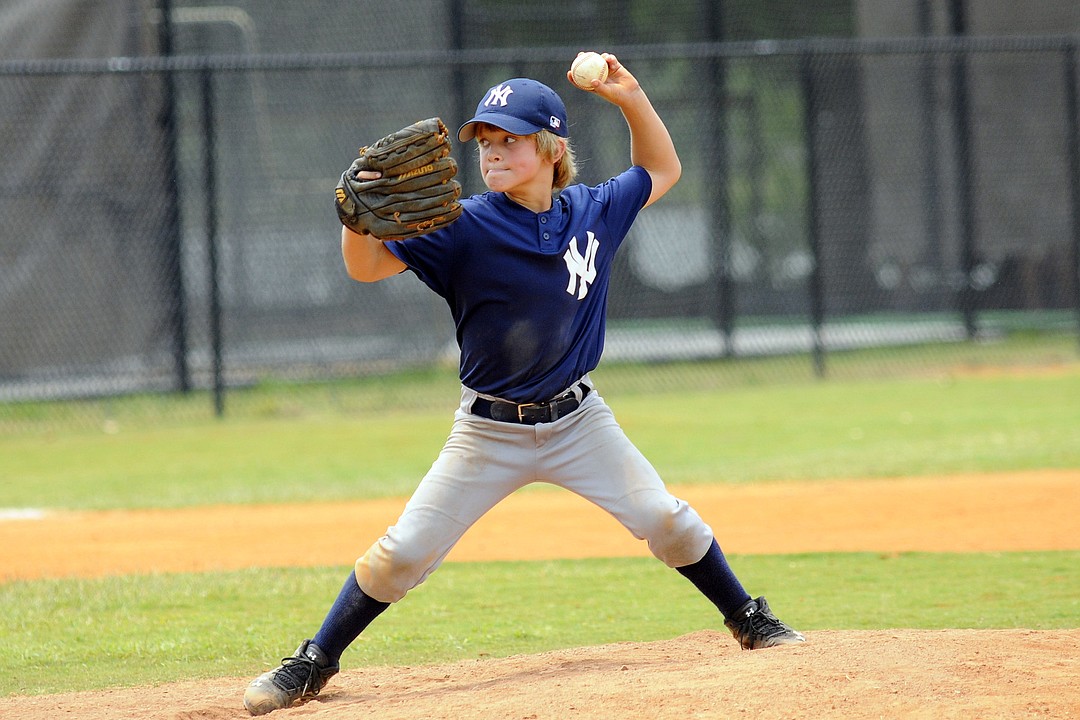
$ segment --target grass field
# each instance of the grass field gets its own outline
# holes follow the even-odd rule
[[[12,669],[0,678],[0,694],[31,694],[223,676],[245,676],[294,648],[281,645],[310,636],[346,576],[348,567],[249,571],[206,575],[158,575],[89,580],[57,580],[0,584],[0,649]],[[449,563],[378,621],[345,653],[343,665],[387,664],[404,665],[525,653],[610,642],[665,639],[719,624],[716,610],[676,574],[652,559],[595,560],[523,563]],[[1071,628],[1080,625],[1080,583],[1075,572],[1080,552],[975,554],[824,554],[732,557],[732,564],[744,582],[784,605],[783,618],[803,630],[897,628]]]
[[[1028,346],[988,348],[996,366],[946,347],[939,357],[924,349],[918,373],[882,371],[880,351],[844,356],[832,362],[843,379],[823,381],[782,375],[778,360],[719,367],[707,364],[663,369],[658,377],[679,379],[661,391],[639,392],[641,368],[616,368],[596,372],[600,387],[626,431],[671,484],[891,476],[1080,466],[1080,359],[1067,338],[1032,351]],[[440,448],[447,433],[458,389],[451,373],[435,372],[328,386],[257,389],[238,395],[227,418],[147,421],[147,404],[160,414],[161,399],[129,398],[111,401],[106,429],[66,429],[62,417],[80,411],[64,405],[19,408],[13,423],[32,430],[0,434],[4,481],[0,486],[0,507],[122,508],[400,496],[409,494]],[[375,411],[393,397],[438,399],[393,410]],[[1049,364],[1031,365],[1032,359],[1046,358]]]
[[[670,483],[738,483],[1080,467],[1080,364],[1065,342],[1051,351],[1052,363],[994,361],[960,365],[953,356],[918,372],[872,373],[854,356],[835,361],[836,380],[774,378],[768,363],[728,368],[722,382],[692,381],[703,366],[686,368],[695,390],[673,387],[650,393],[636,391],[641,379],[626,368],[596,373],[625,429]],[[291,390],[283,395],[256,389],[225,418],[146,423],[140,398],[111,402],[107,427],[58,432],[63,414],[80,411],[60,406],[21,407],[6,412],[5,423],[21,426],[0,436],[0,508],[135,508],[408,495],[441,446],[456,392],[452,377],[435,373],[401,379],[405,386],[365,383]],[[311,635],[349,569],[328,568],[17,582],[0,585],[0,653],[14,670],[0,677],[0,695],[50,692],[223,675],[245,675],[292,648],[281,645]],[[405,664],[507,654],[614,641],[657,639],[717,625],[716,612],[678,577],[652,560],[600,560],[566,562],[449,564],[383,618],[350,650],[344,662]],[[783,599],[785,619],[806,630],[886,627],[1059,628],[1080,626],[1080,552],[1053,553],[734,556],[736,570],[755,590]],[[447,403],[375,412],[379,398],[444,393]],[[303,542],[304,532],[335,532],[317,527],[317,518],[297,518],[296,527],[281,528],[282,542]]]

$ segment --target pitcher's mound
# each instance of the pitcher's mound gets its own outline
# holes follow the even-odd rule
[[[715,718],[793,719],[854,718],[1080,718],[1080,630],[1052,631],[1008,630],[810,631],[806,644],[749,652],[743,651],[722,631],[702,631],[667,641],[587,647],[499,659],[472,660],[437,666],[365,668],[345,671],[334,678],[319,698],[302,706],[272,713],[271,720],[298,718],[405,720],[615,720]],[[241,703],[248,678],[179,683],[154,687],[4,700],[4,713],[25,720],[68,718],[111,720],[118,718],[237,719],[249,717]]]

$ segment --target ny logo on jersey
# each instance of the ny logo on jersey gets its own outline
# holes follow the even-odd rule
[[[501,84],[491,89],[487,97],[483,103],[485,107],[489,107],[496,103],[503,107],[507,106],[508,102],[508,96],[513,93],[512,87]]]
[[[568,249],[563,257],[569,272],[569,281],[566,291],[573,296],[576,292],[578,300],[583,299],[587,293],[590,285],[596,278],[595,258],[600,243],[592,231],[587,231],[587,243],[584,256],[578,251],[578,242],[576,236],[571,238]]]

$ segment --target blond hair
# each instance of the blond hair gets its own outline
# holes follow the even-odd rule
[[[544,159],[553,161],[555,165],[553,180],[553,192],[558,193],[573,183],[577,173],[577,168],[574,153],[568,138],[562,138],[547,130],[542,130],[535,134],[538,155]]]

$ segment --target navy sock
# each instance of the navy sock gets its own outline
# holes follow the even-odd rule
[[[363,592],[356,581],[355,574],[351,572],[346,580],[342,590],[329,611],[313,641],[336,664],[344,651],[379,614],[389,607],[389,603],[377,601]]]
[[[729,618],[744,604],[751,599],[731,569],[715,538],[708,551],[699,562],[675,569],[688,579],[718,608],[725,618]]]

